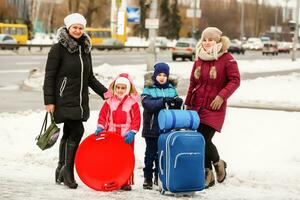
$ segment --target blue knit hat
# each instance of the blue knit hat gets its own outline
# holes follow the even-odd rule
[[[158,63],[154,65],[154,70],[153,77],[157,78],[155,77],[160,73],[164,73],[168,76],[166,77],[169,77],[169,68],[168,64],[161,62],[163,63]]]
[[[170,71],[168,64],[164,63],[158,63],[154,65],[154,72],[152,76],[152,81],[153,79],[154,85],[155,85],[160,88],[167,88],[169,84],[168,81],[164,84],[160,84],[156,79],[156,78],[160,72],[161,73],[167,74],[166,75],[168,79],[169,76],[169,72],[170,74],[169,69]]]

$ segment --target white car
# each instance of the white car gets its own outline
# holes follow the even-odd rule
[[[198,41],[193,38],[182,38],[178,40],[175,46],[171,48],[172,54],[172,59],[174,62],[177,58],[181,58],[184,62],[185,58],[187,58],[191,61],[193,61],[195,57],[195,50],[197,42]]]
[[[261,50],[263,47],[263,43],[260,38],[252,37],[248,38],[248,39],[244,45],[243,43],[243,48],[253,50]]]
[[[0,34],[0,44],[17,44],[17,43],[16,39],[12,36],[7,34]],[[2,46],[1,49],[15,49],[12,47],[6,47]]]

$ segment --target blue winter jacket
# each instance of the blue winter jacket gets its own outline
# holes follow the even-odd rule
[[[165,106],[163,100],[164,97],[176,97],[179,95],[178,94],[175,87],[171,84],[169,84],[168,88],[162,89],[164,88],[159,88],[154,85],[146,86],[143,91],[141,95],[142,97],[142,105],[144,109],[143,114],[143,125],[142,136],[145,137],[157,137],[159,136],[158,115],[158,114],[160,110],[165,108]]]

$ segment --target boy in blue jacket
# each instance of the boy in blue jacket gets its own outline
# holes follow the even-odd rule
[[[143,189],[152,189],[153,185],[153,172],[155,176],[154,183],[156,186],[158,183],[158,171],[157,144],[159,135],[158,116],[160,110],[165,108],[166,104],[169,109],[180,109],[183,101],[178,95],[177,91],[175,87],[178,83],[173,80],[169,80],[169,76],[170,72],[169,67],[166,63],[158,63],[154,65],[154,71],[150,82],[145,82],[145,86],[143,91],[141,95],[142,99],[142,105],[144,109],[143,114],[143,126],[142,135],[145,139],[146,145],[146,149],[145,153],[144,162],[145,167],[143,168],[144,174],[144,178]],[[155,162],[155,168],[153,167]]]

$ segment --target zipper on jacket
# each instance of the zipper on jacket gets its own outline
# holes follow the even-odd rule
[[[63,95],[64,90],[67,82],[67,77],[64,77],[64,78],[60,87],[60,93],[59,94],[61,98]]]
[[[81,47],[79,44],[79,56],[81,64],[81,78],[80,93],[80,104],[81,114],[81,118],[83,118],[83,112],[82,101],[82,97],[83,81],[83,63],[82,56]]]

